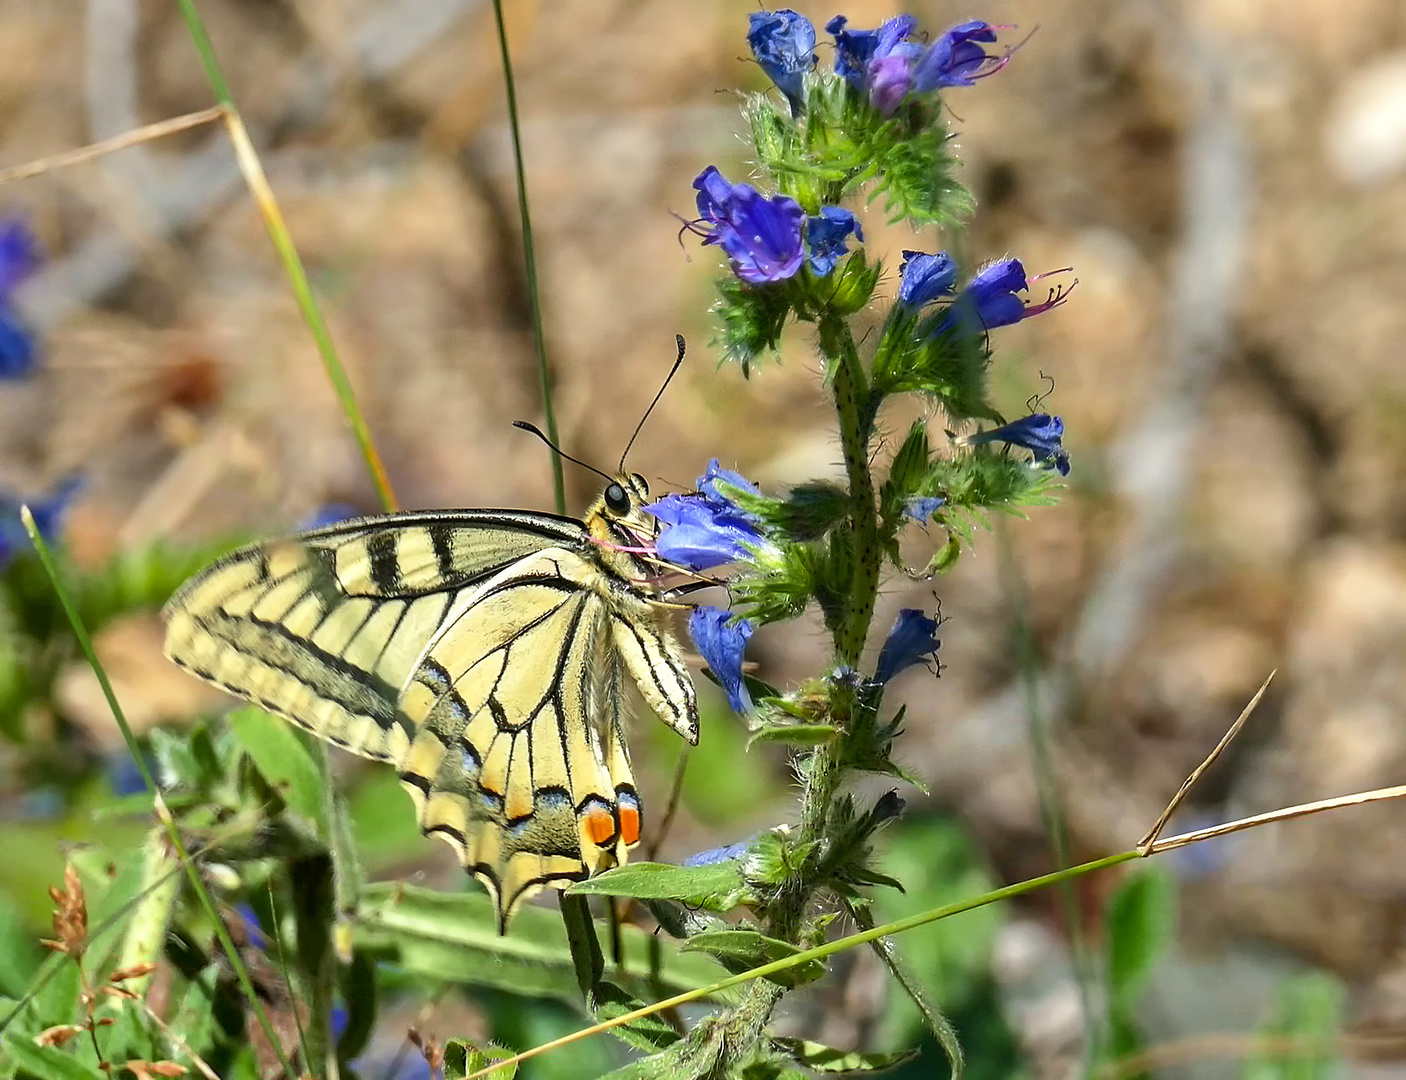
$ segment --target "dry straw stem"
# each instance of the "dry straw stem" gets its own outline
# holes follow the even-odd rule
[[[1191,1064],[1214,1058],[1242,1059],[1252,1057],[1270,1057],[1281,1060],[1350,1055],[1359,1059],[1368,1059],[1400,1051],[1403,1045],[1403,1035],[1345,1036],[1322,1038],[1283,1036],[1250,1036],[1232,1033],[1212,1034],[1165,1043],[1104,1065],[1097,1074],[1099,1080],[1121,1080],[1145,1075],[1151,1071]]]
[[[0,184],[34,177],[50,171],[77,165],[150,141],[218,121],[224,116],[224,109],[220,105],[151,124],[87,146],[38,159],[0,171]]]
[[[1203,774],[1211,767],[1238,734],[1263,697],[1278,669],[1274,669],[1270,674],[1216,746],[1197,768],[1189,775],[1152,827],[1138,844],[1140,850],[1145,849],[1150,853],[1165,826]]]
[[[1406,785],[1372,790],[1293,806],[1162,839],[1159,833],[1191,789],[1237,735],[1261,699],[1274,675],[1273,671],[1207,758],[1190,774],[1152,828],[1134,849],[999,889],[980,897],[935,909],[824,944],[811,949],[577,1031],[528,1050],[471,1074],[465,1080],[478,1080],[527,1059],[609,1029],[787,969],[980,907],[1042,888],[1090,872],[1242,830],[1344,807],[1406,797]]]

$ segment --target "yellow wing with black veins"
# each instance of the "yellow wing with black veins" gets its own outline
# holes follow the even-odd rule
[[[588,559],[565,549],[548,549],[521,561],[491,580],[443,628],[427,648],[401,699],[401,714],[418,730],[400,765],[401,780],[416,802],[422,830],[450,842],[465,865],[494,895],[502,928],[521,901],[547,885],[563,887],[623,861],[639,838],[640,808],[624,739],[624,664],[611,628],[616,615],[605,595],[592,586],[600,572]]]
[[[512,511],[468,510],[363,519],[248,547],[223,558],[185,584],[167,605],[166,654],[178,665],[305,728],[332,743],[371,759],[397,761],[416,732],[396,710],[398,697],[425,648],[452,611],[493,575],[543,548],[584,542],[581,522],[551,515]]]

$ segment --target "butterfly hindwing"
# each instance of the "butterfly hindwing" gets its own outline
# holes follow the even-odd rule
[[[427,648],[402,697],[401,710],[418,734],[399,765],[402,781],[416,801],[423,831],[450,841],[467,868],[494,894],[504,923],[521,900],[546,884],[564,886],[623,860],[639,836],[638,801],[622,735],[624,690],[621,662],[611,634],[612,612],[607,599],[594,587],[595,566],[575,552],[551,548],[518,562],[487,582],[444,626]]]
[[[543,547],[581,538],[582,525],[566,518],[505,511],[464,511],[364,519],[242,549],[219,561],[186,584],[167,605],[167,656],[197,675],[286,718],[341,747],[376,760],[397,760],[415,734],[395,712],[398,696],[425,647],[449,613],[486,578]]]

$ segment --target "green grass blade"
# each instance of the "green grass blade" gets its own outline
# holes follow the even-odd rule
[[[398,503],[344,367],[341,362],[301,261],[268,182],[260,160],[232,98],[207,31],[193,0],[177,0],[213,92],[225,111],[225,120],[241,172],[254,198],[294,293],[299,309],[313,336],[327,372],[364,458],[383,507],[390,513],[398,509]]]
[[[758,978],[766,978],[796,966],[820,959],[986,905],[1008,899],[1088,873],[1108,868],[1142,857],[1138,850],[1130,850],[1001,888],[971,899],[946,905],[845,937],[652,1004],[644,1008],[597,1024],[532,1048],[489,1068],[470,1075],[466,1080],[476,1080],[494,1071],[631,1021],[717,994]]]
[[[242,991],[288,1076],[295,1075],[243,962],[215,908],[213,900],[189,856],[179,832],[152,777],[147,761],[138,744],[60,573],[51,551],[36,525],[28,505],[21,507],[21,519],[84,654],[96,677],[115,720],[146,786],[153,796],[156,812],[185,871],[192,887],[227,957]]]
[[[553,407],[551,377],[546,354],[535,253],[521,144],[519,119],[512,66],[501,0],[494,0],[493,6],[503,71],[521,226],[525,273],[542,391],[545,430],[552,444],[551,456],[555,504],[558,514],[566,514],[566,507],[562,459],[556,448],[560,444]]]

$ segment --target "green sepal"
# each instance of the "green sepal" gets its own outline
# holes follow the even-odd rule
[[[483,1069],[514,1056],[511,1051],[490,1042],[481,1047],[469,1040],[460,1038],[451,1038],[444,1043],[443,1074],[445,1080],[460,1080]],[[494,1080],[514,1080],[519,1066],[515,1064],[500,1069],[492,1074]]]
[[[681,946],[681,951],[701,951],[713,956],[731,970],[740,972],[798,955],[805,950],[787,942],[765,936],[758,931],[742,928],[729,928],[694,935]],[[824,961],[812,959],[763,977],[775,984],[790,988],[821,978],[826,972]]]
[[[1050,492],[1063,486],[1060,476],[1055,470],[1038,466],[1013,453],[989,446],[978,446],[952,457],[935,459],[924,487],[947,500],[934,517],[937,522],[969,544],[976,527],[989,528],[987,514],[993,511],[1021,516],[1021,508],[1052,504],[1057,501]]]
[[[881,1052],[847,1051],[836,1049],[814,1041],[791,1038],[773,1038],[772,1043],[779,1051],[807,1068],[823,1073],[876,1073],[892,1068],[911,1060],[917,1056],[917,1051]]]
[[[794,541],[809,541],[821,538],[830,530],[848,518],[850,507],[850,495],[845,487],[830,481],[810,481],[795,486],[784,500],[768,497],[718,479],[715,483],[720,493],[746,511],[759,518],[768,531],[777,532]]]
[[[672,900],[718,912],[726,912],[740,905],[755,902],[756,898],[744,879],[740,860],[731,860],[711,865],[692,867],[646,862],[633,862],[572,885],[565,891],[570,895],[591,895],[620,896],[646,900]]]
[[[843,259],[828,275],[817,276],[806,262],[789,282],[793,307],[798,318],[806,321],[817,322],[824,318],[852,315],[868,306],[874,296],[882,270],[881,262],[869,265],[864,249],[860,247]]]
[[[876,409],[884,396],[902,392],[918,392],[938,398],[950,418],[957,421],[973,418],[1001,420],[987,398],[990,355],[984,335],[938,330],[945,316],[942,309],[927,315],[896,303],[886,318],[872,363],[871,408]]]
[[[750,376],[751,365],[765,353],[776,354],[779,350],[780,337],[792,308],[790,290],[784,282],[751,286],[730,273],[718,279],[717,288],[719,299],[713,307],[720,325],[712,343],[721,348],[723,361],[740,364],[744,377]]]
[[[816,747],[829,742],[839,731],[833,725],[817,723],[813,724],[796,724],[772,723],[763,725],[752,733],[747,743],[748,750],[756,743],[776,743],[804,747]]]

